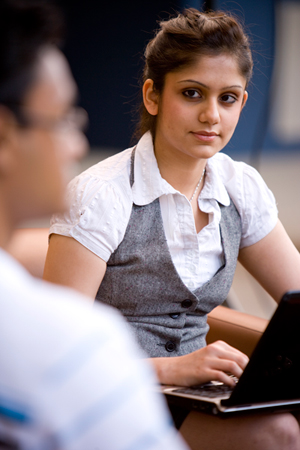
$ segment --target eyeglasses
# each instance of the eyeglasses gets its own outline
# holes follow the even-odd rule
[[[74,130],[86,131],[88,124],[88,114],[83,108],[79,107],[74,107],[69,110],[65,115],[57,119],[53,119],[44,117],[36,114],[31,111],[23,105],[19,105],[15,103],[16,104],[6,104],[15,116],[18,122],[19,126],[26,128],[38,128],[47,130],[52,131],[57,131]]]

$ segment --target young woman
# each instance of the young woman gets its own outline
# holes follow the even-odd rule
[[[136,146],[92,167],[73,180],[69,188],[70,210],[65,216],[57,215],[52,221],[50,245],[45,270],[45,279],[70,286],[90,296],[120,309],[131,324],[140,344],[152,360],[162,384],[190,385],[216,380],[232,385],[231,373],[239,378],[247,362],[245,355],[221,341],[206,346],[207,313],[227,298],[238,259],[277,301],[287,289],[300,289],[300,257],[278,219],[274,197],[256,171],[245,164],[236,162],[220,152],[231,139],[248,96],[246,89],[252,74],[252,58],[247,37],[237,20],[224,13],[204,13],[192,9],[160,24],[160,28],[146,49],[143,79],[143,101],[140,125],[140,139]],[[224,420],[193,412],[185,418],[181,431],[192,448],[211,449],[300,449],[299,423],[292,414],[260,415]]]

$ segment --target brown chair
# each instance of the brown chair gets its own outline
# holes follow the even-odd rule
[[[250,356],[255,346],[267,325],[268,321],[264,319],[248,314],[230,309],[230,308],[219,306],[212,311],[208,316],[208,321],[210,328],[207,337],[208,343],[218,340],[223,340],[229,344],[239,349]],[[40,278],[42,277],[48,244],[48,228],[28,228],[26,229],[20,229],[16,230],[10,244],[8,251],[22,264],[23,264],[32,275]]]
[[[210,327],[207,337],[207,343],[210,343],[220,339],[224,341],[243,352],[249,356],[251,355],[258,341],[265,329],[268,323],[268,320],[242,312],[233,310],[223,306],[217,306],[208,316],[208,323]]]

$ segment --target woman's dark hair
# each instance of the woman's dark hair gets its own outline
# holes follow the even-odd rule
[[[142,79],[143,84],[148,78],[153,80],[154,89],[158,94],[162,94],[166,74],[192,65],[200,55],[218,55],[225,52],[235,57],[240,71],[248,84],[252,75],[253,64],[249,41],[239,20],[230,14],[222,12],[210,12],[204,13],[192,8],[186,10],[181,14],[167,21],[162,21],[154,37],[148,44],[145,51],[145,64]],[[150,115],[142,103],[140,110],[140,120],[135,137],[139,137],[150,130],[154,139],[156,122],[156,116]]]
[[[13,110],[15,105],[22,102],[24,95],[34,79],[35,73],[35,66],[40,50],[47,45],[59,45],[61,41],[63,28],[63,21],[59,11],[54,5],[42,0],[0,0],[0,104],[5,104]]]

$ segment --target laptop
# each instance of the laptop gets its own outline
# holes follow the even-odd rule
[[[170,386],[160,386],[169,404],[178,405],[188,409],[195,410],[225,417],[235,414],[263,411],[288,411],[300,409],[300,291],[290,291],[284,295],[260,340],[257,345],[242,375],[233,388],[218,382],[211,382],[203,385],[190,387]]]

